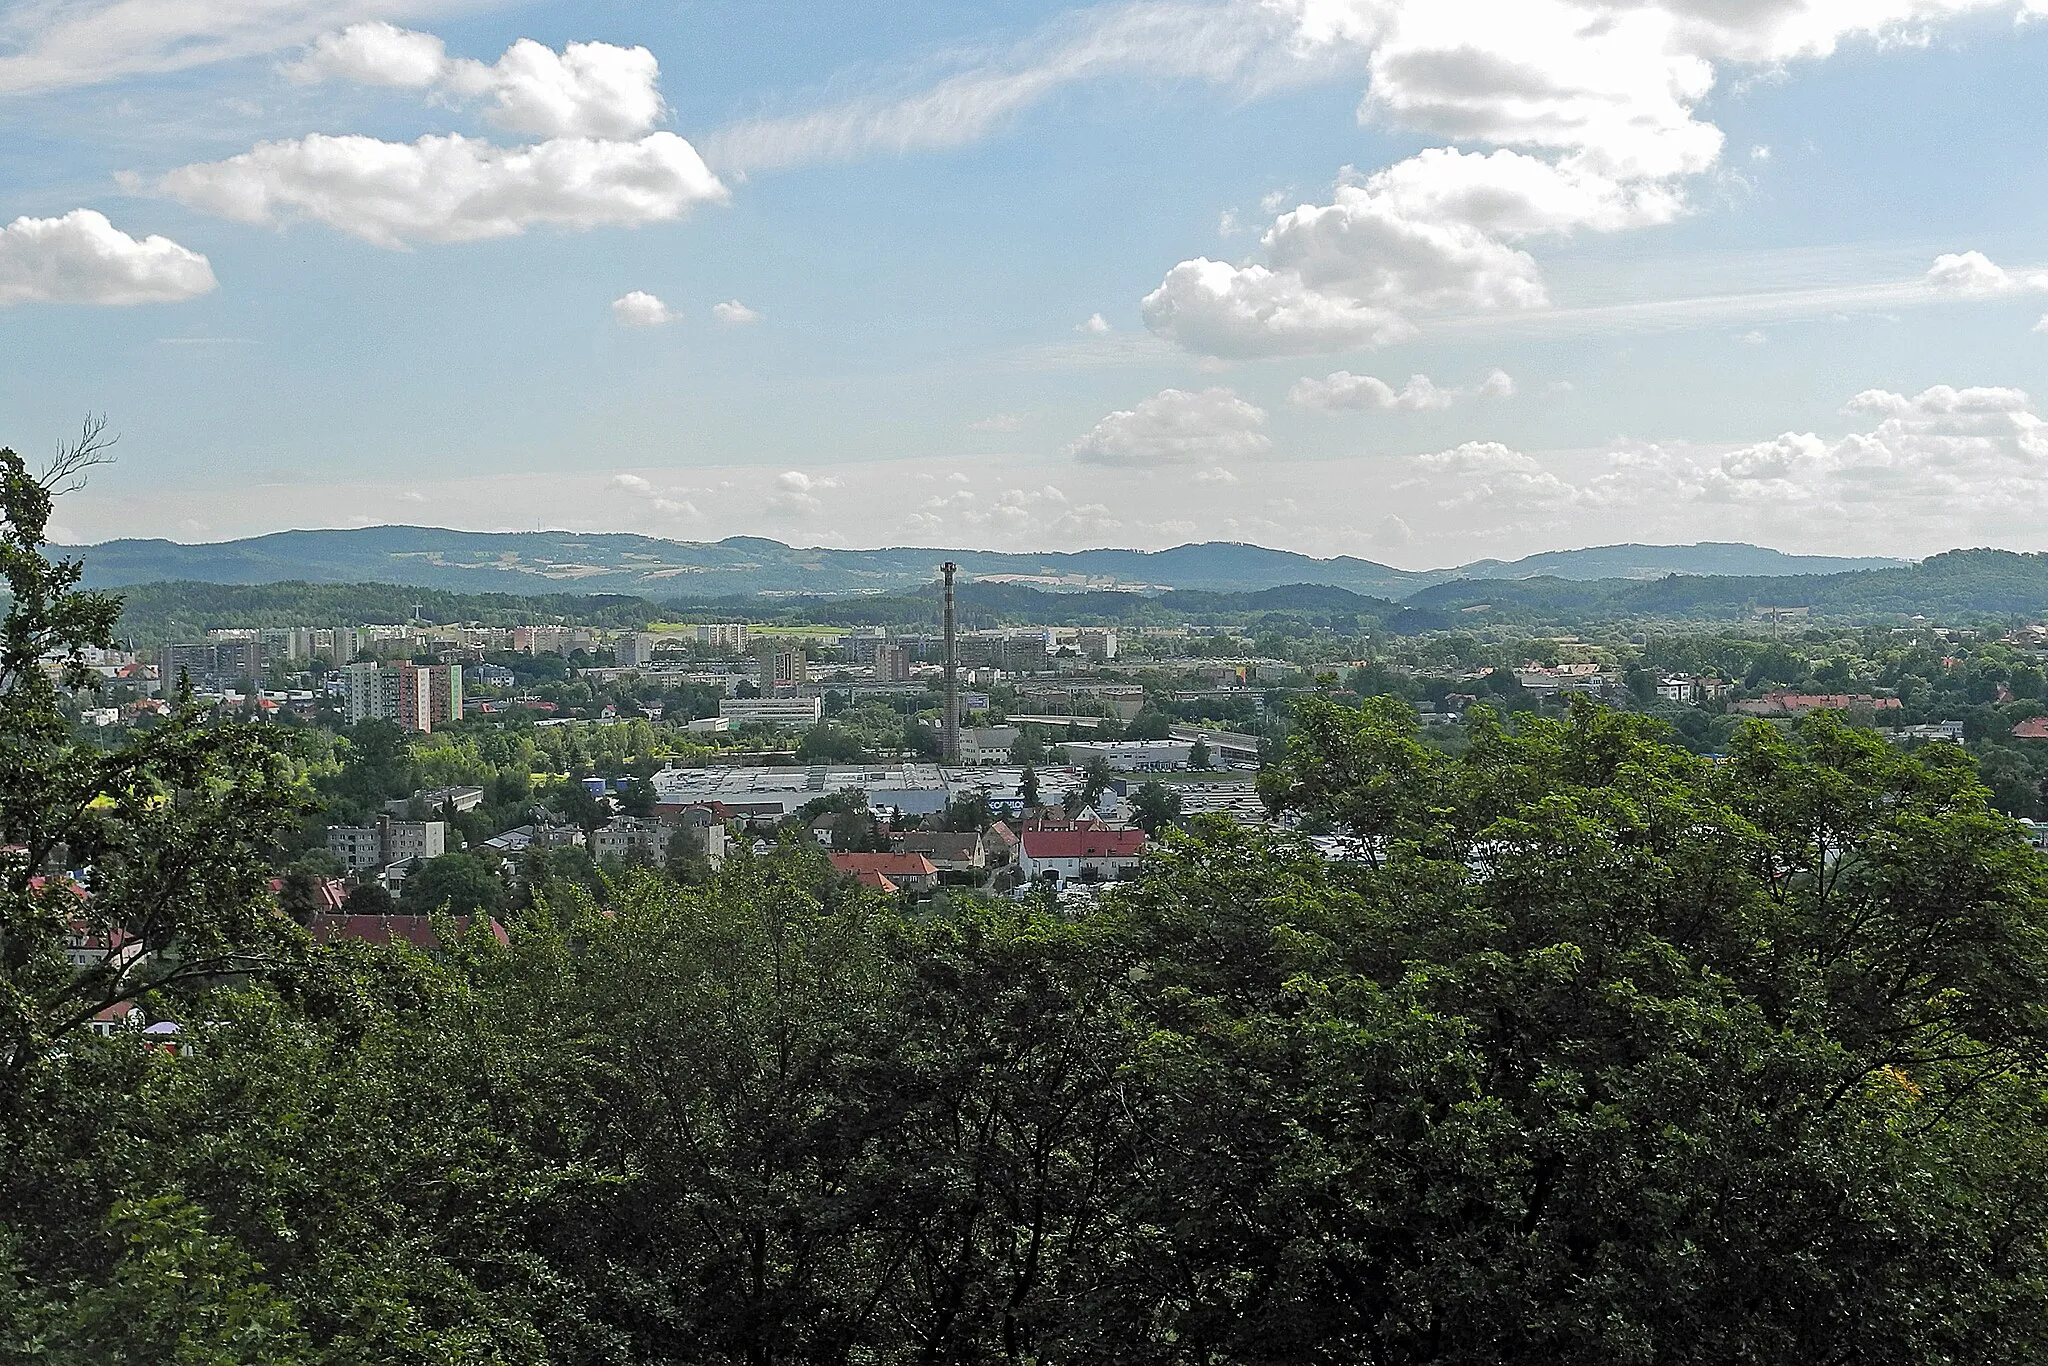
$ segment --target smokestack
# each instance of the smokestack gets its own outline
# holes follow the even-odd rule
[[[942,746],[942,760],[949,765],[960,763],[959,738],[959,699],[957,681],[957,656],[954,581],[957,565],[950,561],[943,564],[944,703],[945,713]]]

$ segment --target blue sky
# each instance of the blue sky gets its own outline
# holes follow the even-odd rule
[[[2048,350],[2048,101],[2048,4],[1962,0],[1177,0],[1097,5],[494,4],[345,0],[0,0],[0,439],[34,453],[101,411],[122,435],[120,462],[59,510],[66,537],[211,540],[288,527],[390,523],[637,531],[691,540],[754,533],[805,544],[1070,548],[1230,539],[1421,566],[1615,540],[1751,539],[1792,550],[1920,555],[1967,543],[2036,549],[2048,486],[2048,434],[2034,404]]]

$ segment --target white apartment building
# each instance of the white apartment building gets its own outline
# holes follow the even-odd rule
[[[1123,741],[1074,741],[1064,743],[1061,748],[1069,765],[1085,767],[1094,759],[1101,758],[1111,770],[1129,772],[1168,771],[1188,768],[1193,742],[1174,740],[1127,740]]]
[[[635,853],[658,861],[665,853],[669,830],[658,819],[620,816],[593,832],[589,842],[593,857],[624,860]]]
[[[720,717],[734,724],[763,724],[782,729],[808,729],[823,720],[823,700],[821,696],[745,699],[724,698],[720,702]]]

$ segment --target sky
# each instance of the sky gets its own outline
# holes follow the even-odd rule
[[[58,506],[55,539],[216,541],[289,528],[413,524],[488,530],[628,531],[691,541],[760,534],[795,544],[1053,550],[1231,540],[1420,568],[1593,544],[1743,539],[1799,553],[1926,555],[1962,545],[2041,550],[2048,502],[2048,0],[1122,0],[1101,4],[608,0],[602,4],[421,0],[0,0],[0,440],[36,458],[105,413],[120,457]]]

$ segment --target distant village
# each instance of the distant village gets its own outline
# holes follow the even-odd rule
[[[949,589],[943,629],[792,626],[716,619],[623,630],[560,622],[504,626],[452,623],[210,628],[202,637],[84,655],[105,686],[77,712],[83,735],[147,726],[183,695],[188,705],[337,738],[321,759],[342,775],[369,771],[357,742],[378,725],[444,778],[493,768],[484,736],[522,736],[514,792],[500,779],[363,790],[334,802],[298,859],[316,933],[431,938],[424,902],[407,885],[457,853],[514,893],[536,860],[569,856],[596,870],[647,864],[715,870],[737,849],[764,854],[792,837],[813,844],[845,876],[880,893],[919,899],[957,889],[1011,896],[1078,896],[1131,875],[1161,830],[1207,813],[1266,823],[1255,777],[1285,736],[1288,699],[1304,694],[1401,697],[1429,742],[1455,747],[1468,709],[1553,711],[1581,698],[1663,714],[1703,753],[1742,718],[1786,722],[1816,710],[1838,711],[1902,744],[1982,741],[1989,707],[2002,744],[2048,743],[2048,705],[2007,724],[1999,712],[2029,686],[2016,665],[1954,707],[1916,695],[1911,681],[1821,657],[1774,669],[1848,685],[1808,691],[1751,671],[1653,668],[1652,650],[1617,651],[1609,641],[1354,640],[1324,629],[1286,636],[1199,626],[1119,628],[1084,624],[956,630]],[[1968,673],[1993,656],[2033,660],[2048,632],[2023,626],[1996,637],[1970,630],[1907,633],[1940,674]],[[1744,647],[1785,654],[1780,623]],[[1326,658],[1332,647],[1364,644],[1372,656]]]

